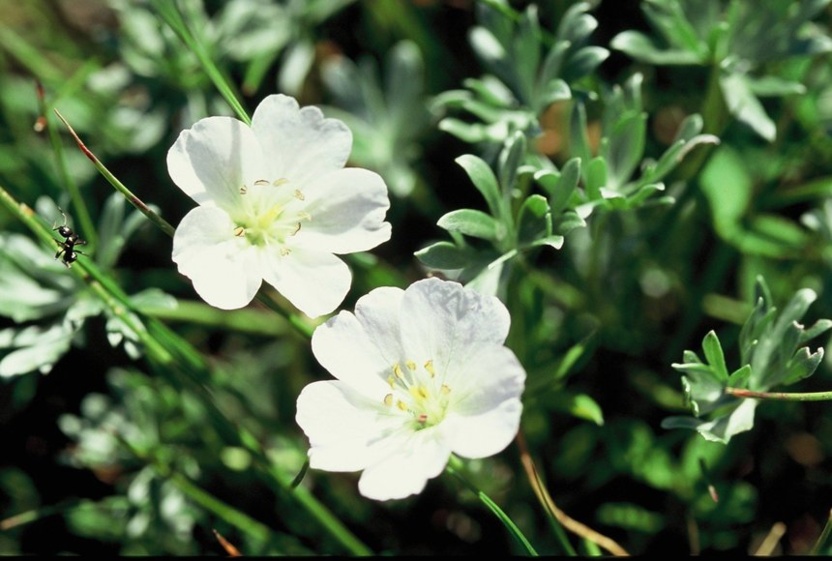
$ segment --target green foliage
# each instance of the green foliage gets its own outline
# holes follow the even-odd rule
[[[704,7],[694,0],[646,0],[642,6],[645,14],[665,44],[659,45],[644,33],[633,30],[624,31],[612,39],[611,46],[641,61],[658,65],[703,65],[718,69],[720,90],[729,113],[767,141],[774,141],[777,127],[763,106],[760,97],[775,97],[806,93],[802,84],[770,75],[757,76],[753,73],[765,65],[792,57],[809,56],[832,51],[832,40],[811,22],[828,4],[828,0],[806,0],[790,3],[773,0],[752,3],[736,0],[709,3]]]
[[[632,14],[621,3],[571,0],[555,2],[407,2],[403,0],[114,0],[91,2],[0,2],[0,399],[0,442],[7,458],[0,470],[0,552],[10,554],[227,555],[214,530],[245,555],[611,554],[610,543],[575,528],[583,524],[632,554],[749,554],[779,521],[789,528],[774,553],[829,553],[830,414],[828,333],[832,316],[832,23],[829,0],[644,0]],[[375,287],[408,285],[426,275],[439,274],[501,298],[512,315],[507,343],[527,371],[520,434],[497,456],[454,464],[468,484],[442,475],[416,497],[377,504],[357,491],[357,476],[308,469],[308,442],[295,421],[297,395],[306,385],[328,377],[309,351],[314,322],[286,313],[283,300],[266,286],[248,309],[225,312],[202,303],[171,262],[171,240],[126,204],[144,205],[173,225],[193,206],[168,177],[164,155],[182,130],[205,116],[236,115],[245,121],[262,97],[283,92],[348,124],[354,140],[349,164],[378,172],[391,190],[391,241],[349,259],[353,280],[343,310]],[[61,207],[74,231],[90,242],[71,269],[57,259]],[[108,172],[130,190],[115,194],[52,111],[57,109]],[[576,525],[564,524],[538,492],[537,483]]]
[[[791,385],[813,374],[823,359],[824,351],[820,346],[813,352],[803,344],[832,328],[832,320],[821,319],[807,329],[799,322],[817,295],[810,289],[802,289],[795,294],[779,315],[764,280],[759,278],[756,287],[756,301],[752,312],[739,334],[739,354],[741,366],[729,374],[721,344],[715,332],[711,330],[702,341],[704,361],[693,351],[685,351],[682,363],[673,364],[674,368],[684,373],[682,380],[686,401],[694,417],[671,417],[662,422],[665,428],[694,428],[706,439],[726,443],[735,435],[753,428],[755,411],[759,401],[752,399],[740,399],[727,392],[725,388],[746,389],[763,393],[781,385]]]

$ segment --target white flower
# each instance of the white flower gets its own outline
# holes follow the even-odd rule
[[[384,221],[389,202],[386,185],[379,175],[364,169],[344,167],[351,150],[352,134],[342,121],[324,118],[318,107],[299,108],[295,98],[275,94],[264,99],[254,112],[251,127],[231,117],[210,117],[199,121],[190,129],[183,131],[166,156],[170,175],[177,186],[200,205],[184,216],[173,237],[173,259],[182,273],[191,279],[197,293],[208,303],[223,310],[247,306],[264,280],[311,318],[331,312],[343,301],[352,280],[349,268],[336,254],[366,251],[391,238],[391,225]]]
[[[338,380],[312,382],[298,396],[296,420],[310,440],[309,459],[311,468],[340,472],[364,470],[359,481],[360,494],[378,500],[396,499],[421,492],[428,480],[442,473],[452,453],[465,458],[484,458],[502,451],[517,434],[522,410],[521,399],[526,373],[513,352],[504,345],[511,319],[506,308],[496,297],[487,296],[453,282],[434,278],[418,281],[405,290],[389,287],[377,288],[358,300],[354,314],[344,310],[316,329],[311,342],[314,356]]]

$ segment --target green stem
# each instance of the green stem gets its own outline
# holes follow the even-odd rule
[[[787,392],[761,392],[738,388],[726,387],[725,393],[735,397],[743,398],[768,399],[786,401],[823,401],[832,400],[832,391],[822,392],[791,393]]]
[[[137,308],[142,314],[164,320],[184,322],[212,327],[228,329],[236,332],[267,336],[281,336],[286,334],[286,325],[276,320],[272,314],[262,311],[253,309],[221,310],[200,302],[194,301],[178,300],[175,307],[171,307],[148,305],[138,305]]]
[[[215,514],[221,519],[245,533],[262,542],[268,542],[274,532],[265,525],[220,500],[192,482],[179,472],[172,472],[166,476],[171,482],[194,502],[206,510]]]
[[[55,157],[59,178],[69,193],[72,201],[74,210],[80,224],[80,230],[92,249],[97,245],[97,231],[86,204],[74,179],[68,170],[60,137],[48,113],[43,85],[38,81],[36,85],[39,112],[43,119]]]
[[[239,101],[234,89],[224,73],[216,66],[206,48],[193,34],[178,9],[175,2],[168,0],[152,0],[152,4],[157,12],[165,22],[176,34],[180,39],[197,57],[201,65],[220,93],[242,121],[248,125],[252,124],[251,119]]]
[[[174,228],[160,216],[146,205],[139,197],[134,194],[109,171],[101,162],[86,146],[65,118],[55,109],[56,114],[66,127],[82,152],[94,165],[101,175],[118,191],[123,194],[128,201],[148,218],[152,222],[168,235],[173,236]]]
[[[818,555],[828,550],[830,543],[830,538],[832,538],[832,512],[830,512],[823,530],[814,547],[812,548],[811,555]]]
[[[480,500],[500,521],[523,549],[531,556],[538,556],[536,551],[528,540],[521,531],[496,503],[482,491],[475,486],[464,476],[465,468],[463,461],[456,456],[452,455],[445,470],[458,479],[471,491],[478,496]]]

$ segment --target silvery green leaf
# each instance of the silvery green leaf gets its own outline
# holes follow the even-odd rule
[[[585,178],[585,186],[588,197],[591,201],[603,198],[610,198],[621,195],[610,193],[610,197],[604,197],[600,189],[607,185],[607,164],[605,160],[602,156],[597,156],[590,161],[586,169]]]
[[[441,270],[451,270],[462,269],[469,265],[471,261],[471,257],[469,252],[459,248],[451,242],[441,241],[433,244],[414,253],[415,256],[425,265],[430,268]]]
[[[692,51],[675,48],[659,48],[651,38],[640,32],[632,30],[627,30],[620,33],[613,38],[610,44],[612,48],[620,51],[641,62],[657,65],[694,65],[704,63],[700,55]]]
[[[606,48],[595,46],[589,46],[580,49],[569,58],[564,65],[562,73],[563,79],[570,83],[590,74],[603,62],[609,57],[610,53]]]
[[[529,245],[534,246],[548,246],[558,250],[562,248],[565,240],[564,236],[560,235],[552,235],[547,237],[536,239]]]
[[[813,374],[823,359],[824,351],[822,347],[817,348],[816,352],[812,353],[808,347],[803,347],[798,350],[787,364],[785,375],[780,383],[784,385],[789,385],[808,377]]]
[[[298,95],[305,80],[312,66],[315,56],[315,48],[313,43],[305,38],[293,43],[286,49],[278,78],[278,86],[280,90],[290,95]]]
[[[551,80],[542,87],[537,100],[537,110],[543,110],[551,104],[557,102],[571,99],[572,93],[568,85],[564,80],[558,78]]]
[[[477,156],[470,154],[466,154],[454,159],[466,172],[476,188],[480,191],[484,198],[492,215],[499,220],[505,216],[504,207],[501,190],[496,177],[494,173],[487,163]]]
[[[576,228],[586,227],[586,221],[579,213],[573,210],[567,210],[553,217],[552,232],[561,235],[565,235]]]
[[[721,382],[727,383],[728,377],[729,376],[721,344],[715,332],[712,330],[707,333],[702,342],[702,346],[705,357],[713,373],[717,378]]]
[[[503,82],[491,75],[486,75],[479,78],[467,78],[463,81],[463,85],[475,93],[485,102],[497,107],[507,108],[512,107],[517,104],[517,100],[509,88],[507,88]],[[470,92],[466,92],[470,96]]]
[[[499,178],[499,183],[505,193],[509,193],[514,185],[518,168],[521,164],[526,152],[526,139],[524,134],[519,131],[515,131],[505,142],[498,158],[498,162],[497,166]]]
[[[536,6],[532,4],[527,7],[520,16],[520,21],[513,39],[513,59],[515,63],[515,71],[518,81],[517,88],[523,95],[528,106],[533,102],[535,86],[535,80],[540,59],[541,35]]]
[[[776,135],[776,125],[766,112],[760,102],[751,90],[745,77],[737,73],[727,73],[720,76],[720,84],[726,104],[730,113],[753,130],[767,141],[772,142]]]
[[[518,241],[522,244],[530,244],[539,239],[551,235],[551,215],[547,199],[541,195],[533,194],[525,199],[518,213]]]
[[[9,328],[0,331],[0,349],[10,349],[0,360],[0,376],[5,378],[37,371],[43,374],[49,373],[56,362],[69,350],[75,331],[68,325],[62,322],[55,322],[44,328],[40,326],[29,326],[21,329]]]
[[[603,148],[602,154],[606,160],[606,164],[608,172],[608,179],[607,186],[616,191],[626,184],[641,160],[644,152],[646,131],[646,113],[631,113],[619,120],[608,134],[606,143],[602,144]]]
[[[505,228],[496,222],[492,216],[481,211],[473,209],[459,209],[450,212],[442,216],[437,223],[438,226],[450,232],[458,232],[462,234],[491,241],[497,241],[505,235]]]

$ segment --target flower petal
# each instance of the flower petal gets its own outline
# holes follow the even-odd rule
[[[358,299],[354,314],[344,310],[315,329],[311,343],[313,353],[318,362],[334,376],[369,398],[375,400],[383,398],[390,390],[387,378],[391,374],[393,365],[404,360],[404,351],[399,335],[400,318],[398,312],[405,291],[394,287],[379,287]]]
[[[383,432],[391,430],[391,423],[401,423],[392,417],[378,417],[379,403],[371,402],[340,381],[320,381],[311,383],[303,389],[297,400],[296,421],[310,440],[309,458],[311,467],[331,471],[355,471],[363,469],[377,458],[378,452],[370,445],[382,438]]]
[[[261,285],[262,278],[256,253],[245,241],[233,235],[234,225],[224,210],[214,207],[200,206],[190,211],[183,219],[174,233],[172,260],[177,263],[179,272],[191,279],[197,293],[210,305],[223,309],[241,308],[250,302]]]
[[[333,253],[339,254],[369,250],[391,238],[391,224],[383,220],[390,205],[387,188],[382,178],[376,173],[361,168],[348,168],[338,170],[317,178],[303,189],[305,211],[313,218],[304,224],[295,241],[300,246],[310,248],[325,248]]]
[[[376,500],[400,499],[421,492],[424,488],[428,480],[440,474],[445,467],[450,455],[450,450],[441,438],[441,433],[433,427],[413,433],[403,433],[395,440],[389,437],[385,443],[389,454],[384,460],[368,466],[363,472],[359,482],[359,491],[363,496]]]
[[[240,190],[244,185],[251,186],[256,180],[269,177],[260,145],[253,131],[241,121],[228,117],[209,117],[196,122],[192,128],[182,131],[167,155],[168,171],[175,184],[200,205],[216,205],[230,211],[240,205]]]
[[[440,427],[454,452],[467,458],[480,458],[493,455],[503,450],[512,440],[518,431],[522,410],[520,397],[523,391],[526,375],[525,371],[513,352],[506,347],[482,344],[470,348],[471,352],[467,360],[457,363],[452,371],[448,372],[445,382],[452,388],[448,412]]]
[[[300,109],[294,98],[279,94],[266,97],[257,107],[252,118],[252,127],[271,166],[270,172],[274,179],[285,178],[302,188],[314,177],[343,167],[348,159],[352,145],[352,133],[342,121],[334,119],[325,119],[322,112],[317,107],[311,106]]]
[[[276,248],[263,256],[263,278],[273,286],[298,309],[312,319],[331,312],[341,304],[349,289],[352,275],[346,264],[333,254],[296,249],[288,255],[281,255]]]
[[[368,398],[381,403],[385,394],[389,392],[389,386],[385,380],[393,363],[384,356],[383,349],[376,341],[370,338],[356,316],[346,310],[340,313],[315,329],[311,343],[313,353],[318,362],[334,376]]]
[[[444,372],[453,368],[451,360],[465,360],[468,354],[467,348],[484,342],[502,346],[510,328],[509,312],[498,298],[484,295],[453,281],[446,281],[436,278],[428,278],[414,283],[407,289],[402,304],[402,337],[415,357],[432,357],[437,372]]]

